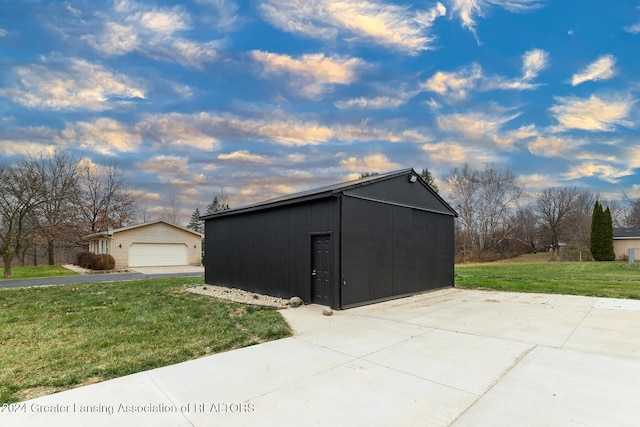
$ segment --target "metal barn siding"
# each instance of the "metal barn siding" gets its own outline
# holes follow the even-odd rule
[[[233,215],[215,217],[205,220],[205,283],[217,284],[285,298],[299,296],[306,302],[312,301],[311,290],[312,273],[311,269],[312,235],[330,235],[331,247],[331,283],[335,288],[338,283],[338,261],[339,227],[337,227],[337,197],[327,199]],[[337,307],[340,301],[336,298],[330,305]]]
[[[453,226],[454,216],[420,210],[403,206],[349,197],[344,197],[343,202],[343,220],[342,265],[343,279],[341,307],[346,308],[453,285]]]
[[[286,298],[299,295],[305,302],[315,302],[335,308],[345,308],[454,285],[454,219],[457,213],[411,169],[407,169],[308,191],[205,217],[205,282],[233,287]]]

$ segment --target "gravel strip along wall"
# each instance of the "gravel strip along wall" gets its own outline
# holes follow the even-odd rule
[[[185,289],[190,292],[245,304],[265,306],[271,306],[279,309],[283,309],[289,307],[289,300],[250,292],[239,289],[225,287],[221,286],[205,285],[201,285]]]

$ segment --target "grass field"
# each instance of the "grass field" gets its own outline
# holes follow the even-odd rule
[[[36,266],[12,267],[11,272],[11,277],[3,280],[10,280],[33,278],[51,277],[58,276],[66,276],[77,275],[78,273],[67,269],[59,265],[47,266]],[[0,282],[3,278],[4,268],[0,268]]]
[[[455,265],[455,284],[461,288],[476,288],[506,291],[550,293],[619,298],[640,299],[640,265],[636,265],[629,268],[627,262],[543,262],[544,257],[539,255],[526,258],[529,262],[515,261],[480,264]]]
[[[271,308],[241,305],[187,292],[184,287],[203,283],[201,278],[182,278],[127,282],[102,283],[34,288],[0,289],[0,404],[19,401],[79,386],[192,359],[212,353],[220,352],[289,336],[291,332],[288,325],[277,311]]]

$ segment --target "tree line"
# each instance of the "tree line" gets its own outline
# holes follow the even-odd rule
[[[453,168],[440,180],[446,188],[446,199],[460,215],[455,223],[456,261],[487,261],[548,249],[558,258],[562,246],[565,256],[593,258],[611,257],[610,248],[591,251],[593,245],[592,218],[600,225],[602,216],[610,218],[611,227],[640,227],[640,199],[623,195],[621,200],[606,200],[584,188],[572,187],[549,187],[537,193],[530,193],[513,172],[489,165],[477,167],[468,164]],[[28,156],[14,165],[0,165],[0,256],[3,262],[5,278],[10,276],[12,263],[17,259],[24,265],[30,261],[36,266],[40,255],[45,254],[48,264],[55,264],[57,251],[77,251],[87,247],[81,236],[130,225],[140,218],[140,207],[128,186],[125,174],[115,165],[98,165],[74,158],[65,152],[55,152],[49,156],[36,157]],[[171,196],[160,218],[179,225],[179,208],[176,196]],[[230,208],[223,193],[215,196],[206,209],[205,216]],[[186,228],[205,233],[200,211],[197,207]],[[433,175],[424,168],[420,176],[438,193]],[[142,223],[151,220],[143,210]],[[376,173],[363,173],[363,178]],[[599,225],[595,234],[602,233]]]
[[[562,254],[564,259],[612,259],[612,243],[607,243],[607,249],[598,249],[592,254],[592,237],[597,240],[604,238],[612,242],[612,227],[640,227],[640,198],[634,199],[624,194],[621,200],[603,200],[600,195],[580,187],[548,187],[537,193],[528,192],[525,186],[514,173],[506,169],[498,169],[490,165],[475,167],[468,164],[453,169],[441,179],[447,187],[447,200],[459,214],[455,227],[456,245],[456,260],[460,262],[473,261],[488,261],[506,258],[525,253],[549,250],[556,259]],[[596,236],[592,234],[592,217],[598,223]]]
[[[4,268],[4,277],[10,277],[12,264],[17,258],[24,266],[30,256],[34,265],[38,263],[39,254],[45,253],[48,264],[55,265],[56,253],[61,250],[74,252],[87,246],[81,236],[128,225],[135,219],[138,206],[128,187],[125,175],[114,165],[98,166],[90,162],[77,159],[59,150],[48,156],[34,157],[30,155],[13,165],[0,165],[0,254]]]

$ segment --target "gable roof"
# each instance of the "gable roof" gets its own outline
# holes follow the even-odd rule
[[[214,214],[204,215],[199,218],[205,220],[211,218],[255,211],[320,199],[330,197],[349,190],[405,175],[411,174],[416,176],[418,181],[436,197],[454,216],[458,216],[456,211],[436,192],[411,168],[405,169],[369,176],[355,180],[335,184],[278,197],[254,204],[218,212]]]
[[[613,228],[614,239],[619,239],[617,240],[626,239],[640,239],[640,228]]]
[[[155,220],[144,223],[132,225],[110,230],[83,236],[83,240],[89,240],[95,238],[103,237],[108,236],[112,238],[113,234],[129,230],[148,226],[156,224],[162,223],[180,230],[185,231],[203,238],[203,235],[199,233],[189,229],[173,224],[163,220]]]

